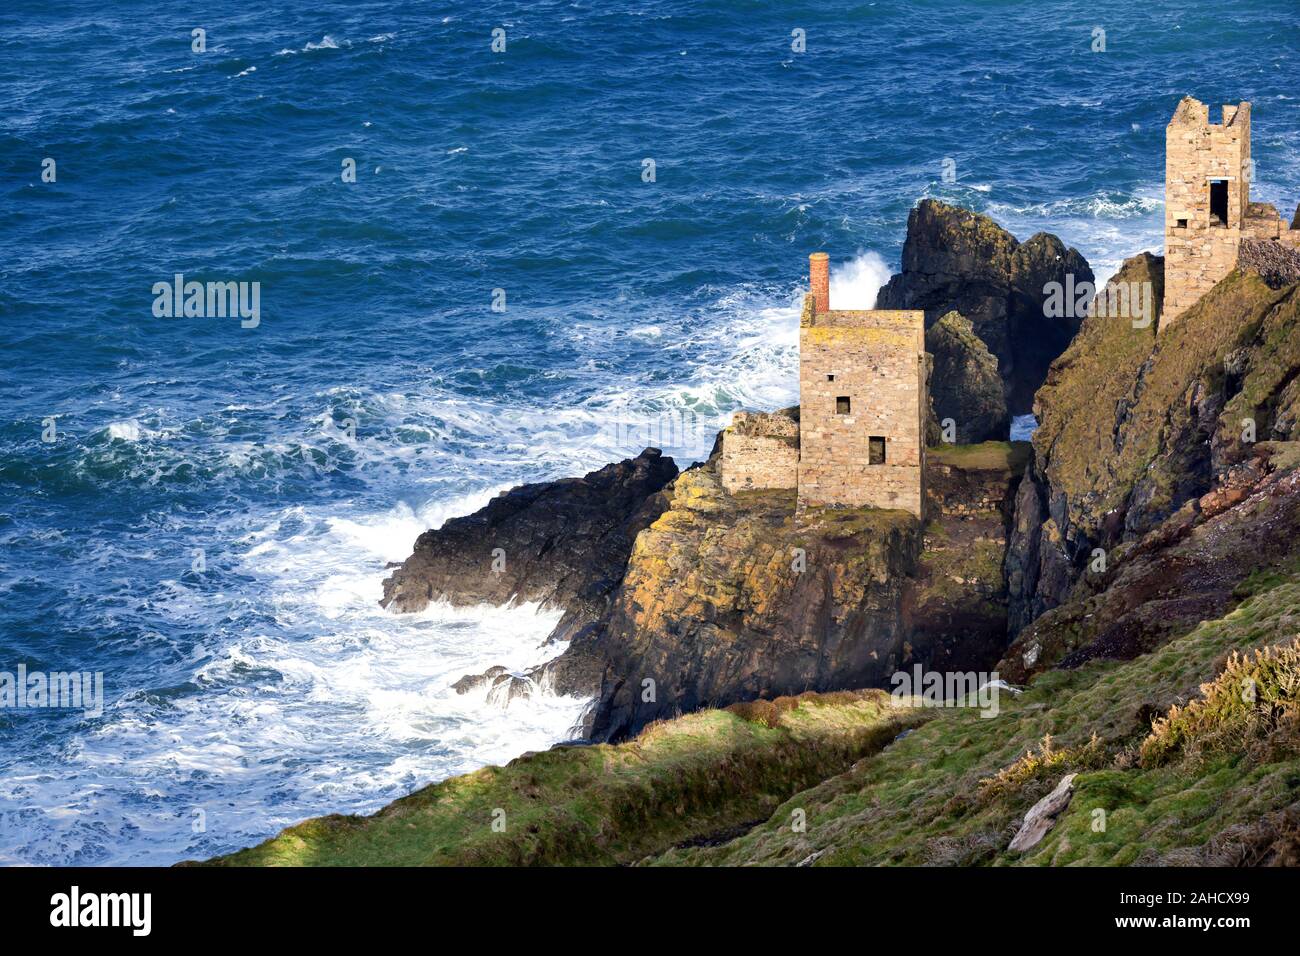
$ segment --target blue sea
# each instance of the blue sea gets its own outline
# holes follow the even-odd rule
[[[367,0],[221,4],[10,0],[0,14],[0,337],[0,672],[102,674],[103,709],[0,708],[0,862],[14,864],[166,864],[250,845],[309,815],[372,811],[413,788],[564,739],[585,702],[541,694],[505,709],[450,690],[454,679],[496,663],[520,670],[557,652],[540,645],[556,616],[531,607],[447,610],[397,617],[377,607],[387,563],[405,558],[417,534],[517,483],[578,474],[656,443],[683,463],[703,457],[733,410],[778,408],[796,399],[796,310],[811,250],[831,252],[835,304],[867,306],[899,260],[909,207],[931,196],[989,213],[1022,239],[1047,228],[1079,248],[1103,277],[1134,252],[1161,249],[1163,127],[1184,92],[1214,104],[1253,100],[1256,197],[1290,214],[1300,193],[1300,17],[1294,1],[1187,2],[646,2],[422,3]],[[259,283],[256,326],[235,316],[156,314],[156,284],[189,281]]]

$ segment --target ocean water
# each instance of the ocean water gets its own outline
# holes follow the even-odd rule
[[[935,2],[494,3],[335,2],[197,5],[141,2],[39,4],[21,0],[0,10],[0,236],[0,405],[0,670],[102,672],[104,711],[0,708],[0,863],[163,864],[245,846],[314,813],[370,811],[420,785],[563,740],[584,701],[543,696],[503,709],[450,691],[456,677],[498,663],[520,670],[556,652],[539,646],[555,617],[528,607],[390,615],[376,606],[386,563],[404,558],[418,533],[516,483],[580,473],[655,443],[684,462],[701,457],[734,409],[779,407],[796,399],[796,310],[810,250],[830,251],[836,304],[868,306],[898,260],[909,207],[934,196],[990,213],[1021,238],[1047,228],[1082,250],[1103,277],[1134,252],[1161,248],[1163,128],[1179,96],[1254,103],[1255,197],[1290,213],[1300,195],[1300,22],[1294,2],[1181,3]],[[155,316],[153,287],[179,273],[194,281],[259,282],[260,319]],[[1106,52],[1090,51],[1095,27],[1106,30]]]

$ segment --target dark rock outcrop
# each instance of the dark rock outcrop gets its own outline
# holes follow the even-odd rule
[[[1007,440],[1010,422],[997,360],[973,331],[972,324],[957,312],[949,312],[925,332],[926,351],[934,358],[930,378],[934,414],[939,423],[950,418],[955,425],[954,444],[965,444]]]
[[[481,674],[466,675],[458,680],[452,685],[458,694],[481,693],[489,703],[504,709],[514,699],[527,699],[532,696],[534,685],[530,679],[511,674],[505,667],[497,665],[489,668]]]
[[[1048,233],[1039,233],[1022,243],[987,217],[934,200],[923,200],[910,212],[901,269],[879,292],[876,305],[882,309],[924,309],[928,328],[951,310],[969,318],[975,332],[996,359],[1011,414],[1027,413],[1052,361],[1067,347],[1079,327],[1079,318],[1068,315],[1055,318],[1047,316],[1045,286],[1052,281],[1066,285],[1070,275],[1075,286],[1093,281],[1093,274],[1082,254]]]
[[[992,442],[974,446],[945,446],[929,449],[927,464],[928,521],[925,527],[922,551],[904,593],[904,616],[909,646],[923,656],[931,669],[943,671],[984,671],[1005,652],[1008,596],[1003,569],[1015,491],[1030,456],[1028,443]]]
[[[401,612],[418,611],[437,599],[460,605],[530,602],[567,609],[562,628],[578,627],[604,612],[607,596],[620,584],[636,535],[658,517],[666,502],[661,490],[678,474],[675,464],[656,449],[646,449],[640,455],[576,478],[519,486],[499,495],[471,516],[450,519],[441,528],[421,533],[409,558],[385,581],[382,605]]]
[[[1243,594],[1242,584],[1252,575],[1292,565],[1300,530],[1300,472],[1290,470],[1300,458],[1296,443],[1260,446],[1261,457],[1234,469],[1232,483],[1188,503],[1162,524],[1137,541],[1120,546],[1109,557],[1104,570],[1089,570],[1069,601],[1044,613],[1020,633],[997,666],[1000,676],[1017,684],[1050,667],[1074,667],[1096,658],[1130,659],[1149,652],[1168,640],[1188,632],[1200,622],[1223,616]],[[1267,459],[1280,453],[1281,469],[1271,466]]]
[[[1006,564],[1010,601],[1010,626],[1013,637],[1039,615],[1065,600],[1094,548],[1115,543],[1124,526],[1118,506],[1127,495],[1114,494],[1114,473],[1102,464],[1115,457],[1118,442],[1132,452],[1136,447],[1128,437],[1118,438],[1129,415],[1136,382],[1156,343],[1157,320],[1144,327],[1106,316],[1088,316],[1071,346],[1056,360],[1036,398],[1035,413],[1040,424],[1034,435],[1035,456],[1019,490]],[[1123,263],[1113,281],[1151,285],[1156,308],[1165,295],[1165,260],[1144,253]]]

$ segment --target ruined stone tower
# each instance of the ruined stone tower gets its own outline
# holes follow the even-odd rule
[[[924,498],[925,415],[928,405],[923,311],[833,310],[829,300],[829,265],[826,253],[810,255],[810,292],[804,300],[800,324],[800,399],[798,493],[799,505],[841,505],[902,509],[921,516]]]
[[[1293,249],[1300,248],[1300,231],[1286,227],[1273,205],[1249,201],[1253,166],[1251,159],[1251,104],[1223,105],[1221,123],[1210,123],[1209,106],[1189,96],[1181,99],[1166,130],[1166,180],[1164,301],[1161,328],[1167,328],[1237,265],[1243,243],[1274,242]],[[1267,259],[1269,246],[1262,251]]]
[[[1166,131],[1165,278],[1163,324],[1167,326],[1233,269],[1236,263],[1242,225],[1249,203],[1250,103],[1223,106],[1222,123],[1210,123],[1208,105],[1186,96],[1178,105]]]

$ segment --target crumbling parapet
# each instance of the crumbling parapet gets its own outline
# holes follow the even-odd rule
[[[740,491],[770,489],[794,489],[797,485],[799,457],[799,434],[798,411],[796,407],[771,413],[736,412],[730,427],[723,431],[720,472],[721,482],[726,491],[733,495]]]
[[[1289,228],[1273,205],[1249,200],[1254,167],[1251,157],[1251,103],[1224,104],[1220,123],[1210,122],[1209,107],[1191,97],[1183,97],[1166,130],[1165,281],[1161,328],[1166,328],[1239,264],[1242,241],[1270,241],[1292,249],[1300,249],[1300,230],[1294,220]]]

